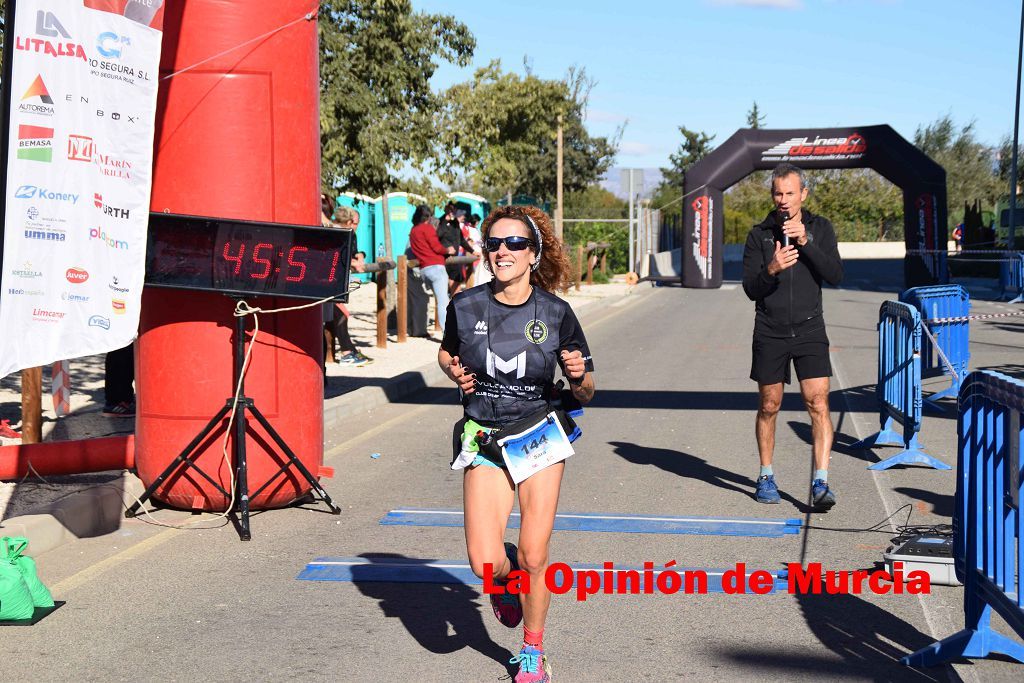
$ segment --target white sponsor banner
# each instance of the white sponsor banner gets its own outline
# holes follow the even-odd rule
[[[143,285],[161,32],[118,14],[86,7],[83,1],[19,0],[11,39],[13,60],[10,93],[8,167],[0,312],[0,377],[20,369],[122,348],[136,337]]]

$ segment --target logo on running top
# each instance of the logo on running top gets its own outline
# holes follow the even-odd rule
[[[506,360],[502,358],[489,349],[487,350],[486,365],[487,372],[491,377],[496,377],[498,372],[505,374],[515,374],[516,379],[521,379],[525,376],[526,368],[526,351],[522,352],[510,360]]]
[[[474,328],[474,334],[481,335],[487,334],[488,330],[488,326],[486,321],[477,321]]]
[[[542,344],[548,337],[548,328],[545,323],[539,320],[530,320],[525,327],[525,335],[528,341],[538,345]]]

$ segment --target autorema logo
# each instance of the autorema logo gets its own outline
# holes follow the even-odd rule
[[[42,79],[41,75],[37,75],[29,87],[22,96],[18,111],[24,114],[32,114],[44,116],[52,116],[55,110],[53,105],[54,103]]]
[[[65,202],[72,204],[76,204],[79,198],[78,194],[55,191],[44,187],[32,185],[22,185],[15,191],[15,198],[24,199],[39,199],[48,201]]]
[[[108,31],[99,34],[97,41],[97,49],[102,56],[107,58],[120,59],[124,49],[131,45],[131,38],[126,36],[121,36],[113,32]]]

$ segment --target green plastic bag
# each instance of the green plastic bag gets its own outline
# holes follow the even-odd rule
[[[34,611],[34,605],[31,592],[20,571],[11,563],[0,558],[0,620],[19,620],[32,618]]]
[[[19,571],[29,589],[35,607],[54,607],[54,602],[52,596],[47,588],[38,577],[35,561],[31,558],[22,554],[29,543],[27,538],[21,537],[4,537],[2,540],[4,555]]]

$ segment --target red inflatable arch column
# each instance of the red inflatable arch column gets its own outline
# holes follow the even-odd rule
[[[318,55],[316,19],[299,20],[318,9],[313,0],[280,0],[260,3],[217,0],[187,0],[167,4],[160,75],[177,74],[161,83],[158,102],[152,211],[310,225],[319,225],[320,150],[318,104]],[[137,475],[148,487],[234,393],[231,347],[234,301],[219,294],[149,288],[144,293],[136,353],[138,406],[136,432]],[[246,380],[246,391],[311,472],[319,473],[323,454],[322,312],[319,306],[298,311],[264,316]],[[224,496],[192,470],[173,475],[154,495],[164,502],[184,508],[222,510],[228,505]],[[284,458],[255,421],[250,419],[247,443],[249,491],[258,490],[278,469]],[[308,484],[291,469],[250,502],[254,508],[284,506],[308,492]],[[231,475],[222,453],[225,423],[203,445],[197,464],[227,490]],[[295,300],[252,297],[250,305],[272,308],[298,304]],[[240,48],[231,49],[288,24],[287,28]]]

